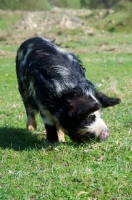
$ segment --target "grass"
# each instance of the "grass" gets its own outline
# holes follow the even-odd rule
[[[132,7],[132,3],[130,2],[126,2],[120,1],[119,3],[114,6],[109,10],[102,10],[98,9],[94,12],[90,14],[92,15],[87,15],[87,14],[81,17],[86,19],[91,23],[92,23],[97,30],[103,31],[116,32],[120,33],[121,32],[128,33],[126,32],[131,32],[132,16],[132,11],[131,13]]]
[[[8,0],[3,0],[5,1],[0,0],[0,8],[4,10],[4,9],[6,10],[10,9],[8,10],[26,10],[30,11],[29,10],[33,11],[37,10],[41,11],[48,10],[50,7],[49,2],[48,2],[45,0],[42,1],[42,0],[35,1],[27,0],[26,1],[24,0],[23,1],[19,0],[15,1],[17,0],[13,0],[9,2]]]
[[[56,36],[61,45],[66,48],[79,55],[86,68],[86,77],[95,84],[97,88],[111,96],[121,97],[122,103],[114,108],[104,109],[102,115],[110,130],[111,134],[109,138],[104,142],[97,142],[93,141],[89,143],[79,144],[73,142],[66,138],[66,144],[58,143],[51,145],[46,142],[42,135],[36,134],[43,131],[43,125],[41,119],[37,116],[38,124],[38,129],[30,134],[25,128],[26,114],[18,91],[15,70],[15,56],[18,46],[15,42],[9,43],[6,41],[1,41],[0,61],[1,65],[0,72],[0,159],[0,200],[42,200],[44,199],[49,200],[108,200],[131,200],[132,198],[132,107],[132,94],[131,90],[132,86],[131,47],[131,33],[104,33],[103,36],[98,33],[92,37],[75,34],[72,34],[70,40],[64,40],[63,31],[62,34]]]
[[[8,11],[6,15],[5,15],[4,11],[3,13],[1,9],[0,14],[0,30],[5,30],[10,29],[13,24],[17,21],[22,18],[22,16],[20,12],[19,11],[15,11],[14,13],[10,11]]]

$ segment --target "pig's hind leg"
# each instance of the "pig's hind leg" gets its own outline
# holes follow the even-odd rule
[[[37,104],[33,96],[29,94],[29,91],[25,89],[24,88],[22,82],[19,82],[19,91],[21,95],[25,108],[27,116],[27,119],[26,126],[29,131],[31,131],[37,128],[37,124],[35,119],[35,115],[38,113],[39,109]]]

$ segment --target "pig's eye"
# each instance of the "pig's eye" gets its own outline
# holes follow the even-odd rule
[[[88,118],[89,121],[94,121],[95,119],[95,115],[89,115]]]

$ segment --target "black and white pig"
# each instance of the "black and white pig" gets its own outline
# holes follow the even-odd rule
[[[101,109],[121,103],[119,98],[111,98],[100,92],[99,92],[91,82],[85,78],[85,71],[80,60],[74,54],[66,52],[49,40],[42,37],[34,37],[23,42],[17,51],[16,62],[16,70],[19,88],[20,93],[26,110],[27,118],[27,129],[32,130],[36,128],[36,124],[35,115],[39,112],[44,123],[47,134],[47,140],[51,142],[57,141],[59,140],[57,132],[59,128],[74,141],[80,142],[87,141],[92,138],[104,140],[109,136],[109,131],[106,124],[101,117]]]

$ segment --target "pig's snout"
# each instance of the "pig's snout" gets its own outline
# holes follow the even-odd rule
[[[105,140],[110,134],[109,130],[108,129],[104,129],[99,136],[100,141],[101,140]]]

